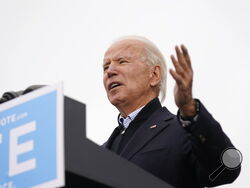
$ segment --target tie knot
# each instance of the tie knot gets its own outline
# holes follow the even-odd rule
[[[124,118],[120,118],[119,121],[119,127],[120,129],[124,129],[125,128],[124,123]]]
[[[125,129],[125,128],[124,124],[123,126],[124,118],[121,118],[119,124],[118,128],[119,128],[120,133],[123,134]]]
[[[124,118],[122,117],[120,117],[119,121],[120,122],[118,123],[123,125],[124,121]]]
[[[121,134],[125,134],[124,133],[127,127],[126,124],[126,122],[128,122],[125,118],[119,115],[118,120],[119,126],[118,127]]]

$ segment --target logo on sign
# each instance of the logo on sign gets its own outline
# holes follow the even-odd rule
[[[59,160],[57,159],[62,152],[58,153],[58,139],[60,135],[58,132],[58,91],[51,91],[22,103],[15,105],[0,112],[0,152],[1,156],[0,161],[0,188],[8,188],[49,187],[53,187],[61,185],[64,181],[58,181],[60,174],[58,171]],[[57,182],[54,184],[51,182]]]

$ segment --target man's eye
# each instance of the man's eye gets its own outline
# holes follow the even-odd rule
[[[105,66],[103,69],[104,71],[108,69],[108,66]]]
[[[119,63],[121,64],[126,63],[128,62],[124,60],[121,60]]]

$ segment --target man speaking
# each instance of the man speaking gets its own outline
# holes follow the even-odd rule
[[[236,179],[240,172],[240,168],[223,170],[215,179],[211,180],[208,176],[215,171],[221,164],[220,158],[222,153],[228,148],[234,148],[231,142],[222,130],[220,125],[212,116],[198,99],[194,99],[192,95],[192,90],[193,72],[189,55],[186,47],[183,45],[175,47],[176,57],[172,55],[171,59],[174,65],[175,70],[170,69],[170,73],[176,83],[174,91],[175,102],[179,110],[176,116],[170,113],[166,107],[162,107],[159,98],[163,101],[165,97],[166,87],[166,64],[163,56],[156,46],[146,38],[135,36],[119,38],[109,47],[105,54],[103,64],[103,82],[109,101],[119,110],[118,121],[119,126],[114,131],[104,146],[114,152],[174,186],[180,188],[198,188],[208,186],[215,186],[232,182]]]

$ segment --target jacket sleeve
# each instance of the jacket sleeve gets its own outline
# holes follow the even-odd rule
[[[198,99],[199,107],[199,112],[198,117],[195,122],[194,122],[189,126],[185,128],[190,134],[190,139],[192,147],[192,153],[190,157],[191,166],[195,169],[194,176],[196,181],[198,185],[210,187],[212,186],[216,186],[224,184],[231,183],[237,178],[241,170],[240,166],[236,168],[232,169],[226,168],[212,181],[209,177],[216,169],[222,165],[221,157],[222,157],[223,152],[230,148],[235,148],[228,137],[223,131],[220,125],[212,116],[207,110],[202,103]]]

